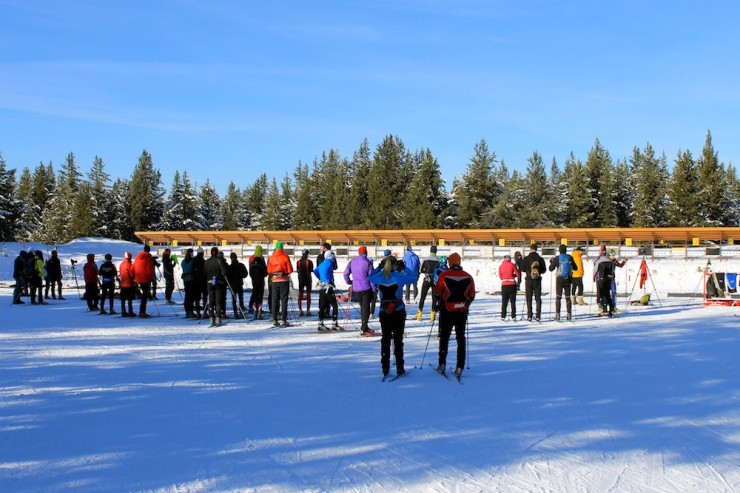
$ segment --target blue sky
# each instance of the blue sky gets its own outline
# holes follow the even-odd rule
[[[331,147],[349,158],[366,137],[373,149],[388,134],[398,135],[411,151],[428,147],[438,159],[447,184],[464,171],[481,137],[511,169],[525,170],[527,157],[538,150],[548,164],[554,156],[562,166],[571,151],[584,160],[596,137],[616,160],[649,143],[672,162],[680,148],[699,154],[708,129],[722,161],[736,165],[740,159],[740,46],[738,32],[740,2],[729,1],[561,1],[289,1],[275,2],[168,0],[84,1],[0,0],[0,151],[10,168],[35,167],[39,162],[61,164],[70,150],[86,172],[96,155],[102,157],[111,176],[128,177],[143,149],[150,151],[168,189],[175,170],[187,170],[193,181],[202,184],[208,177],[222,194],[231,180],[243,189],[262,172],[280,179],[301,161],[310,163]]]

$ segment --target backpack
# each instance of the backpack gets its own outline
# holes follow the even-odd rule
[[[538,260],[534,260],[531,264],[530,268],[529,277],[531,279],[539,279],[540,277],[540,267],[539,262]]]
[[[572,276],[572,258],[568,254],[562,253],[558,258],[558,276],[562,278],[567,278]]]

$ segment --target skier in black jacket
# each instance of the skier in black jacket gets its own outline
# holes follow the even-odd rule
[[[526,275],[525,282],[525,294],[527,310],[527,320],[531,321],[533,317],[532,298],[534,294],[535,300],[535,308],[534,313],[536,321],[540,321],[541,315],[542,276],[546,271],[546,265],[544,260],[537,252],[538,246],[535,242],[530,245],[530,253],[521,260],[521,271]]]
[[[210,312],[211,327],[217,327],[221,326],[222,302],[228,274],[225,262],[219,256],[219,251],[217,247],[211,247],[211,257],[204,262],[204,277],[207,283],[208,295],[208,302],[213,305]]]
[[[25,273],[26,267],[26,261],[27,251],[21,250],[16,258],[14,262],[14,268],[13,275],[15,282],[15,286],[13,296],[13,304],[26,304],[20,298],[26,282],[26,277]]]
[[[47,261],[46,266],[48,281],[46,295],[47,299],[49,296],[49,286],[51,289],[51,297],[55,300],[57,299],[56,292],[58,289],[58,299],[62,300],[66,299],[62,295],[62,274],[60,261],[56,250],[52,250],[51,256]]]
[[[243,291],[244,279],[249,275],[246,267],[243,263],[239,262],[237,253],[233,252],[230,255],[231,264],[228,267],[228,279],[232,292],[232,306],[235,318],[244,318],[244,313],[246,309],[244,305],[244,296]]]

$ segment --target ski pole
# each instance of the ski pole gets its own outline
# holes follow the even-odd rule
[[[419,367],[421,370],[423,367],[423,365],[428,348],[430,342],[433,329],[434,329],[435,323],[437,323],[437,321],[435,318],[430,325],[430,328],[426,345],[423,355],[421,363]]]
[[[466,353],[467,367],[468,371],[470,369],[469,360],[469,321],[467,317],[466,318],[466,330],[465,328],[466,336]]]
[[[80,293],[80,288],[78,282],[78,278],[77,280],[75,265],[77,261],[73,259],[71,259],[72,269],[76,287],[78,294],[79,298],[82,299],[82,295]]]

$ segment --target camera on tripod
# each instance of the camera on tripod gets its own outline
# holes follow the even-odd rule
[[[72,265],[76,264],[78,261],[74,259],[70,259]]]

